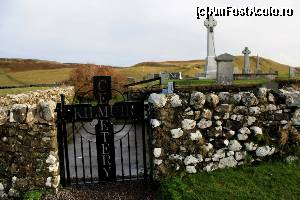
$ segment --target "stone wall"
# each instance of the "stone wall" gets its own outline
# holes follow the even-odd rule
[[[33,189],[42,188],[57,189],[59,182],[59,168],[55,120],[56,120],[56,115],[55,111],[56,103],[60,101],[60,94],[65,94],[68,101],[73,95],[73,87],[66,87],[64,88],[57,88],[32,92],[27,94],[9,95],[0,98],[0,198],[11,197],[19,197],[24,192]]]
[[[151,94],[148,100],[149,102],[152,115],[151,124],[153,128],[153,141],[152,141],[154,165],[154,178],[158,179],[175,174],[180,174],[195,173],[199,171],[211,171],[219,168],[232,167],[244,164],[248,164],[265,160],[286,157],[293,158],[300,155],[300,134],[296,127],[300,125],[300,93],[296,87],[286,87],[278,90],[272,90],[264,88],[258,88],[252,92],[243,91],[239,92],[219,92],[215,93],[189,92],[179,92],[176,94]]]

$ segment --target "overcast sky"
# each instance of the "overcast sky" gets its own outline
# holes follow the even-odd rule
[[[218,24],[215,30],[216,53],[221,54],[227,52],[239,56],[244,47],[248,46],[253,56],[257,54],[287,64],[300,67],[300,0],[229,0],[225,1],[217,0],[0,0],[0,57],[32,58],[71,62],[106,64],[121,66],[127,66],[144,61],[204,59],[206,55],[206,29],[203,24],[204,19],[197,19],[197,7],[215,6],[220,7],[230,6],[235,7],[255,6],[262,7],[292,8],[295,12],[293,17],[216,17]]]

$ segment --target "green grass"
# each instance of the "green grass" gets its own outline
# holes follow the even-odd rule
[[[289,164],[284,162],[273,162],[271,163],[265,163],[255,166],[246,166],[237,168],[225,169],[207,173],[206,172],[189,175],[185,178],[176,177],[165,180],[161,182],[160,194],[159,194],[158,199],[178,200],[209,199],[217,200],[220,199],[290,199],[288,200],[299,199],[300,195],[300,162],[292,163]]]
[[[42,196],[45,192],[46,191],[36,190],[31,190],[33,191],[28,191],[24,194],[23,199],[26,200],[40,200]]]
[[[4,89],[0,89],[0,96],[4,96],[8,94],[13,94],[26,93],[31,91],[40,90],[45,90],[51,88],[49,87],[28,87],[24,88],[20,88]]]

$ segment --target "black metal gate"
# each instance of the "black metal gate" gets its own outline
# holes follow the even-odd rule
[[[93,93],[94,98],[89,100],[89,102],[66,105],[63,94],[61,97],[61,103],[57,103],[57,124],[60,165],[61,185],[96,183],[110,181],[117,181],[147,179],[151,177],[149,150],[149,133],[150,129],[147,117],[147,106],[144,105],[144,101],[126,101],[123,95],[124,100],[111,105],[110,101],[112,97],[111,77],[107,76],[98,76],[93,78],[93,90],[86,93]]]

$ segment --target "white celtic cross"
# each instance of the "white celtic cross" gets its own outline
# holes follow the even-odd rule
[[[212,32],[213,32],[213,28],[217,25],[217,21],[211,16],[209,16],[208,19],[207,18],[204,22],[205,27],[211,30],[209,31]]]

